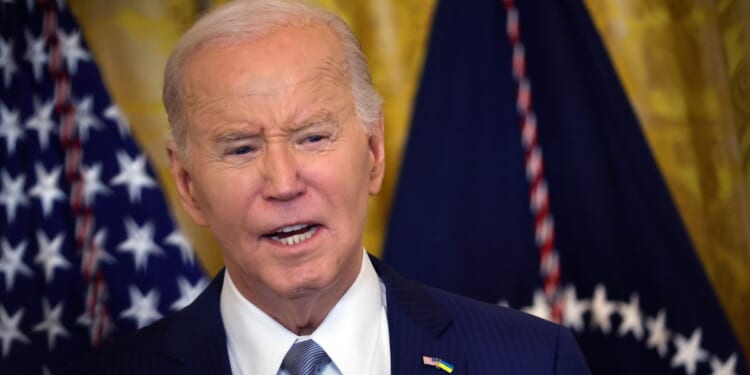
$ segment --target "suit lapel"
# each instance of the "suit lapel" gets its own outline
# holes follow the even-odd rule
[[[376,258],[370,256],[372,263],[386,288],[387,310],[391,356],[391,374],[448,374],[441,370],[423,364],[422,356],[428,356],[442,358],[455,366],[454,375],[468,374],[468,370],[463,349],[455,346],[455,341],[449,340],[453,318],[450,312],[433,298],[423,286],[403,278]]]
[[[177,315],[165,334],[165,349],[162,354],[172,361],[181,374],[231,374],[226,343],[226,336],[220,313],[220,297],[224,273],[223,269],[194,302]]]
[[[455,365],[454,375],[468,374],[468,365],[465,359],[464,351],[454,345],[454,341],[446,338],[451,335],[452,315],[442,304],[435,301],[432,295],[422,286],[403,278],[375,257],[370,256],[373,266],[386,287],[387,311],[391,357],[391,374],[447,374],[440,370],[423,364],[422,356],[432,356],[441,358]],[[226,345],[226,336],[220,313],[220,295],[225,271],[221,271],[201,295],[189,306],[177,315],[165,334],[165,349],[162,354],[174,364],[177,373],[186,374],[231,374]]]

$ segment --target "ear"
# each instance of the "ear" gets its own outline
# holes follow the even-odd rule
[[[384,136],[384,121],[382,111],[377,122],[370,131],[368,143],[371,164],[370,177],[370,182],[369,191],[370,195],[376,195],[381,189],[385,171],[385,159]]]
[[[198,225],[205,226],[207,225],[202,209],[195,197],[195,193],[190,172],[184,159],[183,153],[178,150],[174,141],[170,140],[167,144],[167,150],[170,166],[170,171],[175,182],[182,205],[187,212]]]

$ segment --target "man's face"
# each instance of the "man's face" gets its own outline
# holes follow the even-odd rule
[[[275,298],[295,299],[333,290],[345,291],[358,273],[362,256],[361,241],[365,223],[368,195],[378,193],[383,177],[383,145],[382,122],[367,130],[356,115],[342,50],[334,34],[322,25],[300,28],[283,28],[250,43],[208,47],[198,51],[187,63],[184,73],[184,101],[188,122],[188,162],[170,145],[172,168],[184,206],[196,222],[209,227],[221,245],[227,270],[245,296],[260,305]]]

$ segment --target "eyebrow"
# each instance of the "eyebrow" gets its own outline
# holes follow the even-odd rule
[[[212,138],[215,143],[229,143],[239,141],[256,137],[260,135],[258,132],[236,129],[219,130]]]
[[[322,123],[331,123],[335,122],[335,116],[330,111],[324,110],[323,111],[319,111],[306,118],[293,126],[292,129],[294,131],[298,131],[306,129]]]
[[[262,135],[262,131],[257,131],[241,129],[223,129],[216,132],[211,138],[214,143],[230,143],[258,137]],[[301,121],[294,124],[290,127],[289,131],[294,132],[299,132],[324,123],[335,123],[335,117],[332,112],[325,110],[314,113]]]

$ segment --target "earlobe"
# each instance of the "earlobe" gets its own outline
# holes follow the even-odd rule
[[[194,189],[192,179],[189,171],[186,167],[186,165],[182,155],[173,141],[169,141],[167,145],[167,152],[170,165],[170,170],[180,197],[181,204],[196,224],[203,226],[207,225],[200,206],[196,200],[194,194]]]
[[[382,111],[377,122],[373,127],[370,132],[368,143],[371,161],[370,180],[370,184],[369,191],[370,195],[376,195],[381,189],[385,171],[385,159],[384,136],[384,124]]]

